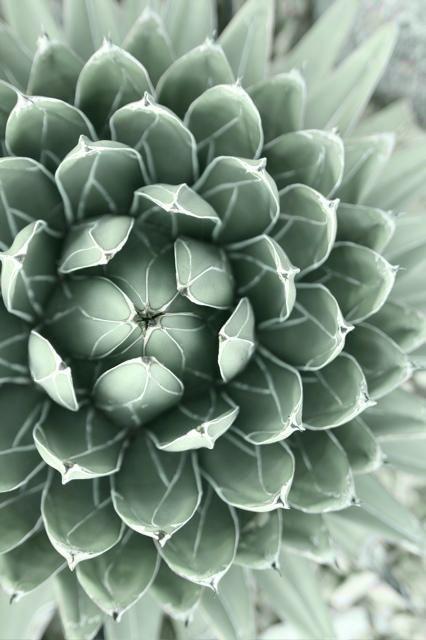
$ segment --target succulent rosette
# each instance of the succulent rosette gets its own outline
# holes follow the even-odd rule
[[[406,244],[395,243],[396,213],[424,180],[424,168],[411,167],[409,178],[400,179],[404,150],[393,153],[394,138],[386,133],[357,132],[356,125],[393,49],[395,28],[386,26],[335,69],[333,64],[350,21],[348,3],[338,2],[286,58],[270,61],[273,1],[249,0],[215,40],[214,2],[173,1],[165,14],[155,3],[66,1],[62,25],[57,24],[43,2],[3,2],[9,26],[2,25],[1,77],[0,243],[1,247],[0,404],[2,408],[1,464],[0,581],[13,598],[21,597],[56,574],[64,620],[74,620],[76,601],[86,614],[78,621],[79,637],[93,637],[106,614],[118,618],[148,593],[173,617],[186,617],[200,604],[212,607],[210,590],[237,578],[236,565],[265,570],[278,567],[283,548],[331,563],[337,532],[357,521],[381,531],[396,506],[371,474],[385,460],[381,441],[402,439],[412,423],[413,438],[421,433],[405,391],[393,391],[411,377],[417,360],[410,354],[424,344],[425,316],[406,306],[407,292],[415,299],[418,274],[394,287],[398,267],[389,257],[404,254]],[[421,532],[415,522],[407,535],[411,547],[420,547]],[[343,31],[325,43],[325,33],[340,20]]]

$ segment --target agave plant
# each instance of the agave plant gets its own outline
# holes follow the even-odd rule
[[[386,25],[335,69],[335,61],[352,20],[356,1],[340,0],[284,59],[269,60],[275,3],[271,0],[248,0],[216,39],[216,7],[213,0],[174,0],[167,5],[139,0],[65,0],[62,23],[55,22],[45,0],[4,0],[0,47],[2,157],[0,161],[1,329],[0,404],[3,417],[1,456],[0,582],[14,601],[55,575],[61,613],[68,638],[93,638],[108,615],[118,620],[127,611],[161,611],[179,620],[198,610],[210,619],[219,637],[253,637],[247,571],[280,612],[300,620],[298,579],[308,580],[307,558],[333,563],[337,549],[359,527],[400,539],[417,551],[423,546],[423,531],[372,475],[384,460],[381,442],[422,435],[425,417],[401,386],[417,368],[414,353],[426,339],[426,320],[414,307],[423,301],[421,223],[416,215],[398,224],[395,214],[423,183],[426,174],[424,149],[394,149],[394,137],[381,131],[380,117],[357,125],[396,42],[394,25]],[[312,637],[330,637],[329,623],[313,615],[306,623]],[[398,267],[388,260],[394,255],[406,269],[394,287]]]

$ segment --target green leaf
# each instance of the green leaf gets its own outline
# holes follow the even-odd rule
[[[238,518],[239,528],[239,540],[235,562],[243,566],[249,567],[253,569],[268,569],[272,567],[277,567],[279,562],[279,553],[281,546],[281,535],[282,523],[281,512],[277,510],[266,513],[253,513],[249,511],[237,510],[236,513]]]
[[[0,152],[2,156],[7,156],[7,151],[4,145],[5,134],[7,123],[9,116],[16,104],[18,95],[14,87],[6,82],[0,80]]]
[[[213,160],[193,188],[210,204],[217,213],[222,222],[214,234],[215,239],[224,243],[235,243],[250,239],[270,230],[278,218],[279,212],[279,203],[277,189],[272,179],[265,169],[266,163],[264,159],[258,160],[252,160],[227,156],[223,156]]]
[[[54,596],[51,585],[49,582],[19,602],[14,602],[12,611],[10,602],[5,593],[0,590],[0,614],[2,621],[2,627],[0,633],[0,640],[9,640],[12,638],[18,638],[21,640],[33,640],[41,637],[50,623],[54,614]]]
[[[81,134],[95,138],[94,129],[86,116],[75,107],[61,100],[36,96],[30,97],[18,93],[18,100],[9,117],[6,128],[6,145],[12,155],[30,157],[39,162],[53,173],[66,155],[77,143]]]
[[[421,477],[425,477],[425,471],[426,441],[424,438],[406,442],[405,438],[401,439],[383,443],[382,448],[386,458],[386,462],[409,474],[417,475]]]
[[[302,75],[294,69],[288,73],[282,73],[260,82],[250,89],[250,94],[260,114],[263,128],[265,143],[269,143],[284,134],[303,129],[303,119],[306,97],[306,86]]]
[[[190,521],[180,528],[160,551],[161,556],[173,572],[184,578],[202,586],[208,586],[216,590],[221,579],[229,569],[234,561],[238,540],[238,522],[232,508],[218,497],[211,487],[205,487],[202,499]]]
[[[131,300],[112,282],[102,276],[63,281],[55,290],[49,301],[45,328],[47,337],[52,340],[58,350],[62,353],[85,359],[102,358],[110,355],[118,350],[128,338],[140,332],[135,319],[136,313]]]
[[[376,438],[382,443],[389,442],[403,438],[408,439],[416,439],[424,435],[426,426],[426,402],[425,398],[402,389],[396,389],[391,393],[382,398],[375,406],[369,409],[363,417]]]
[[[355,359],[350,355],[343,352],[323,369],[304,374],[302,378],[303,386],[303,422],[310,429],[330,429],[346,423],[357,416],[372,404],[367,390],[367,381],[361,368]]]
[[[48,35],[44,33],[38,38],[37,47],[31,67],[27,88],[27,93],[34,96],[41,96],[59,99],[71,104],[74,102],[75,91],[78,78],[83,66],[83,62],[66,44],[50,39]]]
[[[76,105],[89,117],[99,135],[108,132],[108,123],[110,118],[117,109],[140,98],[146,91],[154,92],[146,68],[129,53],[105,39],[103,45],[87,61],[81,72],[77,83],[75,101]]]
[[[274,0],[248,0],[224,30],[219,39],[219,43],[223,48],[236,77],[240,79],[244,86],[250,86],[264,79],[267,75],[268,65],[272,44],[274,13]]]
[[[426,316],[415,308],[411,308],[393,301],[388,300],[378,313],[373,316],[369,319],[369,323],[380,329],[390,337],[404,351],[408,353],[422,346],[426,340]]]
[[[102,478],[98,478],[80,483],[72,482],[66,485],[61,485],[58,475],[52,472],[43,494],[41,510],[46,531],[52,545],[66,560],[71,570],[75,568],[79,562],[90,559],[103,554],[117,544],[121,537],[123,528],[122,523],[113,509],[110,493],[109,480]]]
[[[303,637],[312,640],[334,640],[336,637],[330,617],[329,610],[325,603],[322,588],[317,577],[316,566],[311,561],[283,550],[281,556],[282,575],[278,575],[274,570],[256,572],[256,582],[276,615],[281,619],[287,620],[301,633]]]
[[[272,236],[286,253],[292,263],[301,270],[302,275],[316,268],[326,260],[330,253],[336,237],[337,222],[336,213],[338,201],[330,201],[323,197],[320,193],[305,185],[297,184],[284,188],[280,194],[280,214],[272,232]]]
[[[202,0],[194,4],[191,0],[171,0],[165,9],[164,20],[166,28],[172,43],[174,52],[179,57],[201,44],[208,38],[213,37],[216,27],[216,9],[213,0]]]
[[[68,234],[64,244],[59,262],[59,273],[68,274],[83,269],[106,264],[120,251],[127,241],[135,221],[130,217],[122,215],[118,216],[104,215],[97,218],[93,218],[89,221],[81,223],[72,227]]]
[[[312,129],[293,132],[282,135],[265,145],[263,152],[267,159],[268,170],[274,179],[280,191],[289,186],[296,183],[301,183],[318,191],[326,197],[329,197],[340,183],[343,174],[344,164],[344,147],[341,138],[333,132]]]
[[[365,375],[371,397],[375,400],[389,393],[404,383],[413,374],[413,367],[408,358],[395,342],[379,329],[367,324],[358,327],[352,335],[348,337],[346,348],[358,361]]]
[[[0,553],[4,554],[20,546],[41,528],[40,502],[43,489],[46,478],[46,474],[43,469],[17,490],[10,492],[0,494]]]
[[[212,451],[202,451],[201,456],[203,472],[222,500],[235,507],[249,511],[264,512],[284,507],[287,503],[287,496],[292,480],[294,472],[294,461],[292,453],[284,443],[280,442],[269,445],[257,446],[246,441],[234,428],[219,439]]]
[[[30,223],[41,218],[47,222],[50,228],[56,231],[64,231],[66,219],[64,214],[62,199],[56,187],[54,178],[44,167],[32,159],[7,157],[0,159],[0,248],[4,250],[11,244],[18,232]]]
[[[331,537],[326,524],[321,514],[307,513],[293,509],[286,511],[283,518],[282,535],[282,542],[285,549],[321,564],[329,564],[333,565],[335,562],[335,550],[333,549]],[[285,565],[282,572],[285,574]]]
[[[40,455],[46,463],[61,473],[63,484],[72,480],[86,480],[113,474],[119,470],[122,458],[124,433],[120,431],[101,414],[88,405],[76,413],[72,413],[53,404],[43,415],[34,429],[34,440]]]
[[[225,323],[220,329],[219,334],[219,347],[218,362],[222,380],[226,383],[243,371],[247,365],[255,350],[255,318],[254,313],[248,298],[241,298],[234,310]]]
[[[234,282],[230,265],[227,255],[224,250],[206,243],[188,238],[178,238],[175,242],[175,255],[177,288],[179,293],[195,304],[220,309],[226,309],[230,307],[234,299]]]
[[[110,120],[110,126],[112,138],[126,144],[140,152],[147,177],[147,182],[153,186],[159,183],[177,184],[186,183],[192,184],[198,175],[198,163],[196,153],[196,145],[194,137],[177,116],[167,108],[157,104],[146,92],[141,100],[126,105],[115,111]],[[172,147],[177,155],[169,153]],[[180,162],[175,162],[178,155]]]
[[[240,409],[236,422],[236,426],[245,439],[254,444],[262,445],[280,441],[288,437],[296,430],[301,429],[302,398],[302,384],[299,374],[285,363],[262,351],[260,355],[255,355],[244,371],[227,385],[226,392]]]
[[[11,83],[11,85],[20,89],[24,90],[27,84],[29,74],[31,65],[31,54],[23,45],[7,25],[0,23],[0,78]]]
[[[183,451],[205,447],[209,449],[213,449],[216,439],[220,437],[231,427],[237,416],[239,409],[224,395],[218,393],[212,387],[204,394],[179,403],[177,408],[161,415],[147,426],[155,444],[159,449],[172,452]]]
[[[2,427],[0,431],[0,497],[2,492],[7,492],[18,489],[34,475],[43,465],[36,450],[32,437],[32,430],[40,415],[44,399],[33,386],[4,384],[0,386],[0,415],[2,415]]]
[[[77,577],[80,584],[89,596],[102,611],[119,621],[124,613],[147,591],[155,577],[159,564],[159,558],[153,542],[143,536],[128,530],[124,535],[120,543],[111,550],[94,559],[86,561],[77,566]]]
[[[79,585],[76,574],[64,569],[55,580],[56,599],[58,606],[60,617],[66,637],[75,640],[93,640],[97,634],[103,622],[103,617],[101,612],[95,604],[86,594]]]
[[[133,427],[145,424],[161,413],[168,410],[179,402],[183,392],[183,385],[175,375],[155,358],[151,357],[142,357],[128,360],[106,371],[98,378],[94,390],[94,396],[96,405],[110,416],[111,420],[124,427]]]
[[[190,106],[185,116],[185,124],[195,137],[200,165],[204,167],[210,164],[214,158],[221,156],[233,156],[252,159],[259,156],[263,146],[263,136],[262,123],[259,113],[249,95],[238,85],[218,85],[206,90]]]
[[[198,507],[201,497],[201,486],[197,461],[194,454],[186,452],[172,454],[158,450],[142,430],[132,441],[125,455],[121,470],[114,476],[112,494],[115,509],[127,526],[143,535],[151,537],[163,544],[192,518]]]
[[[344,134],[351,130],[357,123],[368,103],[386,67],[396,42],[397,31],[396,24],[390,23],[379,29],[348,57],[344,61],[335,71],[310,94],[307,106],[306,117],[307,126],[328,129],[336,127]]]
[[[17,34],[21,42],[25,43],[29,50],[35,51],[37,39],[42,32],[46,32],[52,37],[61,40],[61,31],[54,19],[47,0],[21,0],[18,4],[12,0],[2,0],[2,8],[6,19]]]
[[[28,357],[28,342],[30,327],[20,319],[8,312],[0,298],[0,386],[8,383],[21,384],[27,384],[31,382],[31,378],[27,363]]]
[[[130,610],[126,611],[120,621],[106,619],[103,629],[105,640],[137,640],[161,640],[160,634],[163,617],[163,613],[161,608],[150,594],[144,594],[144,596],[133,605]]]
[[[74,51],[82,58],[86,60],[102,43],[105,37],[114,39],[118,36],[117,31],[119,17],[118,8],[112,0],[64,0],[63,14],[64,16],[64,27],[67,40]]]
[[[82,135],[78,144],[65,158],[59,166],[55,176],[57,184],[63,198],[68,220],[77,221],[100,214],[125,214],[129,211],[132,201],[133,193],[143,182],[143,169],[140,155],[133,149],[119,142],[109,141],[92,142]]]
[[[1,272],[1,290],[4,303],[8,311],[28,322],[32,322],[43,316],[45,305],[56,283],[56,263],[58,248],[58,241],[51,233],[45,221],[37,220],[20,230],[9,249],[0,254]]]
[[[293,308],[296,296],[295,277],[299,270],[293,266],[279,244],[269,236],[262,235],[247,243],[242,248],[229,252],[234,275],[237,283],[237,291],[240,296],[246,296],[252,305],[257,324],[261,327],[265,327],[280,323],[287,319]]]
[[[297,288],[295,305],[289,318],[281,325],[273,325],[259,332],[259,338],[262,344],[279,358],[290,365],[303,370],[314,370],[321,369],[337,357],[344,347],[346,334],[353,328],[345,322],[335,298],[322,284],[300,284]]]
[[[231,84],[235,81],[232,71],[222,49],[208,40],[207,42],[187,53],[177,60],[168,68],[160,79],[157,88],[158,99],[160,103],[173,110],[178,117],[183,117],[191,103],[207,89],[218,84]]]
[[[334,247],[328,259],[314,275],[315,280],[325,285],[335,297],[347,321],[354,323],[359,323],[375,313],[383,306],[391,291],[395,281],[396,269],[378,253],[367,247],[348,242],[337,242]]]
[[[161,76],[174,61],[174,57],[169,37],[166,32],[162,21],[157,13],[156,13],[148,6],[141,14],[131,28],[124,41],[122,46],[140,62],[144,65],[154,85],[156,85]],[[185,18],[189,17],[186,13]]]
[[[382,450],[364,418],[364,414],[345,424],[340,428],[335,431],[335,436],[344,449],[348,458],[352,471],[356,474],[371,473],[380,467],[384,461],[385,457]]]
[[[199,585],[182,578],[168,568],[166,563],[162,562],[160,566],[155,580],[150,591],[163,610],[174,618],[186,618],[192,612],[199,602],[202,591],[202,587]]]
[[[283,57],[275,59],[273,67],[274,71],[288,71],[295,68],[301,69],[311,92],[323,85],[325,79],[332,70],[353,25],[356,11],[358,7],[357,0],[338,0],[332,4],[328,10],[324,13],[304,35],[293,49]]]
[[[49,578],[63,568],[65,564],[63,559],[52,547],[44,531],[40,529],[14,549],[0,556],[0,567],[2,578],[1,583],[3,588],[9,595],[11,600],[18,600],[23,596],[37,588]]]
[[[395,223],[394,219],[390,213],[377,208],[360,205],[355,205],[344,203],[339,203],[337,210],[337,240],[349,242],[365,246],[379,253],[381,253],[393,236],[395,229]]]
[[[188,236],[208,241],[220,224],[220,220],[214,209],[195,192],[185,184],[176,185],[160,184],[154,184],[139,189],[135,192],[131,213],[137,217],[138,224],[149,224],[161,229],[174,239],[180,236]]]

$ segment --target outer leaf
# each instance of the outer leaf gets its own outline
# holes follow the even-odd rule
[[[106,640],[122,640],[124,637],[127,640],[160,640],[161,626],[163,618],[163,613],[161,608],[149,594],[145,594],[142,598],[132,606],[130,610],[126,612],[119,622],[114,620],[107,620],[104,625],[104,632]]]
[[[198,604],[203,589],[199,585],[182,578],[168,568],[166,563],[162,562],[150,592],[155,598],[164,611],[175,618],[186,618]]]
[[[123,521],[132,529],[143,535],[150,536],[163,544],[192,518],[199,504],[201,497],[201,486],[197,461],[193,454],[183,453],[170,454],[158,451],[145,433],[141,432],[132,442],[126,453],[121,470],[114,478],[112,494],[115,508]]]
[[[0,24],[0,54],[1,58],[0,71],[0,78],[9,82],[18,88],[24,89],[27,83],[31,64],[31,55],[27,48],[23,45],[15,35],[12,30],[8,28],[5,24]]]
[[[10,603],[5,593],[0,593],[0,613],[2,621],[2,628],[0,634],[1,640],[8,640],[11,638],[18,638],[21,640],[32,640],[43,635],[51,621],[54,614],[54,595],[53,595],[51,586],[48,582],[44,587],[39,588],[36,592],[28,596],[22,601],[18,603],[14,602],[13,615],[10,615]]]
[[[4,143],[6,127],[9,116],[11,112],[14,108],[17,101],[17,97],[18,95],[14,87],[8,83],[0,80],[0,99],[1,103],[0,110],[0,129],[1,151],[2,156],[8,155],[7,154]]]
[[[348,507],[355,498],[355,492],[353,478],[347,457],[343,449],[334,435],[328,431],[326,432],[309,433],[309,438],[299,436],[292,441],[295,458],[295,474],[289,497],[289,506],[308,513],[322,513],[340,510]]]
[[[31,51],[35,49],[37,39],[43,31],[60,40],[60,28],[56,23],[49,8],[49,3],[45,0],[24,0],[19,3],[19,7],[13,0],[3,0],[2,6],[6,19],[16,32],[20,39]]]
[[[71,47],[81,58],[86,59],[97,49],[101,46],[102,42],[105,37],[112,38],[117,36],[116,31],[118,19],[117,10],[113,2],[102,0],[64,0],[64,25],[66,37]]]
[[[237,510],[237,514],[239,525],[239,540],[235,563],[254,569],[265,569],[273,567],[278,567],[279,559],[279,553],[281,546],[281,512],[277,510],[266,513],[252,513],[249,511]]]
[[[391,301],[387,301],[377,314],[370,318],[369,323],[380,329],[390,337],[404,352],[410,352],[422,346],[426,340],[426,316],[422,313],[413,308]]]
[[[147,590],[155,577],[159,564],[158,555],[152,541],[129,530],[124,535],[120,543],[111,550],[94,559],[81,563],[77,568],[78,581],[92,600],[106,613],[118,621],[121,617]]]
[[[226,322],[221,328],[219,332],[219,349],[218,362],[221,375],[223,381],[228,382],[233,378],[244,370],[255,350],[255,329],[254,325],[255,319],[253,311],[248,298],[242,298]]]
[[[361,368],[355,359],[347,353],[342,353],[323,369],[305,374],[302,379],[303,385],[303,422],[311,429],[329,429],[346,423],[361,413],[372,404],[367,391],[367,381]]]
[[[34,440],[40,455],[46,463],[61,473],[63,484],[72,480],[85,480],[113,474],[120,468],[122,458],[124,433],[120,431],[101,414],[97,413],[91,406],[86,406],[75,414],[53,405],[45,412],[34,429]]]
[[[282,536],[283,547],[292,552],[303,556],[318,563],[334,564],[335,560],[335,552],[332,546],[332,541],[326,524],[321,514],[305,513],[291,508],[283,517]],[[285,575],[285,565],[282,569]]]
[[[282,442],[258,447],[247,442],[234,430],[220,438],[212,451],[202,452],[201,457],[204,472],[222,500],[240,509],[259,512],[269,511],[286,506],[287,502],[287,495],[292,481],[294,470],[294,459],[289,449]]]
[[[236,77],[241,79],[244,86],[250,86],[264,79],[267,73],[269,56],[272,44],[272,36],[274,13],[274,0],[249,0],[234,17],[219,38],[219,42],[223,48]]]
[[[335,432],[336,437],[344,449],[348,458],[353,473],[371,473],[381,466],[384,461],[385,457],[382,450],[364,418],[359,416],[355,419],[347,423]]]
[[[122,524],[114,511],[109,490],[109,482],[104,479],[97,479],[80,483],[74,482],[62,487],[57,476],[52,474],[43,494],[42,505],[42,515],[47,534],[53,547],[66,559],[71,571],[75,568],[79,562],[93,558],[104,553],[117,544],[122,534]]]
[[[56,595],[61,621],[63,625],[66,636],[78,640],[93,640],[102,624],[102,613],[79,585],[76,575],[66,570],[60,573],[56,580]]]
[[[408,439],[416,438],[424,436],[426,425],[426,400],[422,397],[402,389],[397,389],[390,394],[382,398],[375,406],[368,410],[364,417],[366,422],[376,438],[381,442],[389,442],[403,438]]]
[[[168,5],[165,12],[165,24],[173,46],[174,53],[179,57],[201,44],[207,39],[212,37],[216,28],[216,10],[212,0],[202,0],[194,5],[190,0],[172,0]]]
[[[0,512],[1,516],[0,525],[0,550],[1,554],[6,553],[20,546],[41,528],[40,503],[42,492],[46,478],[45,470],[41,470],[33,479],[28,481],[16,491],[0,494]]]
[[[20,384],[28,384],[31,380],[27,362],[28,358],[28,341],[30,329],[26,323],[8,312],[0,299],[0,385],[9,383]]]
[[[351,242],[365,246],[379,253],[381,253],[393,236],[395,229],[395,222],[390,213],[373,207],[340,203],[337,209],[337,240]]]
[[[388,463],[409,474],[418,475],[421,477],[425,477],[425,465],[424,463],[426,451],[426,441],[424,438],[413,441],[407,441],[404,439],[384,443],[382,446],[384,454]]]
[[[178,531],[174,535],[160,551],[162,558],[174,572],[182,577],[202,586],[210,586],[213,590],[217,589],[219,582],[231,566],[234,560],[238,541],[238,523],[233,509],[221,500],[216,494],[211,487],[205,487],[202,499],[196,511],[189,522]]]

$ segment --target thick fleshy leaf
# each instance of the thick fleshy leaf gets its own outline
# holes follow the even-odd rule
[[[2,586],[9,595],[11,600],[18,600],[23,596],[37,588],[49,578],[61,570],[65,564],[64,560],[54,549],[44,531],[40,529],[14,549],[0,556],[0,567],[2,578]]]
[[[328,259],[313,276],[318,281],[325,285],[336,298],[347,321],[354,323],[358,323],[377,312],[386,301],[395,282],[396,269],[378,253],[366,247],[349,242],[337,242],[334,247]]]
[[[131,607],[123,616],[120,620],[108,619],[104,621],[103,632],[106,640],[123,640],[124,637],[127,640],[137,640],[136,636],[140,635],[141,628],[147,640],[161,640],[161,630],[163,619],[163,612],[161,608],[155,601],[150,592],[146,594]]]
[[[61,352],[79,358],[103,358],[117,351],[130,336],[140,331],[135,319],[136,312],[130,299],[111,281],[102,277],[94,277],[63,281],[55,290],[49,302],[47,313],[46,332],[48,337]]]
[[[335,560],[335,554],[332,545],[332,541],[326,524],[321,514],[307,513],[295,509],[291,509],[284,513],[282,531],[282,542],[284,547],[290,551],[301,555],[319,563],[333,564]],[[281,567],[285,576],[286,566]]]
[[[227,255],[223,249],[189,238],[178,238],[175,243],[175,256],[177,288],[179,293],[195,304],[220,309],[226,309],[231,306],[234,298],[234,282],[230,264]]]
[[[223,381],[228,382],[244,370],[248,363],[254,352],[256,343],[255,336],[255,317],[250,303],[248,298],[242,298],[228,319],[219,331],[219,349],[218,362],[221,375]]]
[[[266,513],[251,513],[250,511],[236,510],[239,526],[239,540],[235,563],[255,569],[268,569],[274,566],[278,566],[281,543],[281,537],[282,521],[281,512],[277,510]]]
[[[286,363],[302,370],[314,370],[321,369],[334,359],[343,349],[345,342],[345,335],[353,328],[345,322],[335,298],[323,285],[315,284],[300,284],[297,288],[296,300],[292,313],[285,323],[272,326],[260,331],[259,339],[264,346]]]
[[[344,203],[340,203],[337,209],[337,240],[350,242],[362,245],[380,253],[386,247],[393,235],[395,230],[395,222],[390,213],[377,208],[360,205],[355,205]]]
[[[51,622],[54,614],[54,595],[52,592],[52,585],[48,582],[18,602],[14,601],[11,616],[10,601],[7,595],[3,590],[0,594],[0,608],[2,621],[2,625],[0,638],[4,640],[11,638],[18,638],[21,640],[30,640],[43,634]]]
[[[203,497],[191,520],[178,531],[173,536],[160,551],[162,558],[174,572],[184,578],[202,586],[209,586],[216,590],[220,580],[230,568],[234,560],[238,541],[238,522],[233,509],[218,496],[211,487],[205,486],[203,492]]]
[[[173,239],[183,235],[205,240],[209,240],[220,224],[220,219],[212,207],[195,192],[185,184],[174,185],[170,184],[156,184],[140,188],[135,192],[131,213],[138,218],[138,224],[148,224],[164,230]]]
[[[55,175],[57,183],[64,201],[68,219],[77,221],[100,214],[125,214],[129,211],[133,197],[133,192],[143,184],[143,168],[140,155],[133,149],[121,143],[106,140],[98,142],[92,142],[82,135],[78,144],[65,158],[59,166]]]
[[[148,5],[138,18],[127,35],[123,43],[123,48],[133,55],[137,60],[143,64],[147,71],[152,82],[156,84],[161,76],[172,63],[174,58],[170,41],[160,16],[155,12]],[[185,17],[189,17],[187,13]]]
[[[0,68],[0,78],[10,83],[18,88],[25,89],[27,83],[31,65],[31,58],[29,52],[19,40],[11,29],[6,24],[0,24],[0,57],[1,61]]]
[[[388,464],[406,473],[419,476],[424,478],[426,473],[425,465],[426,447],[426,439],[424,438],[410,441],[406,441],[405,438],[383,443],[382,448]]]
[[[424,436],[426,427],[426,399],[421,396],[412,393],[402,389],[398,389],[380,399],[378,403],[364,414],[363,418],[379,442],[383,443],[404,438],[409,440]]]
[[[148,183],[153,184],[161,183],[176,184],[187,183],[192,184],[198,175],[198,162],[196,154],[196,143],[192,134],[172,111],[156,103],[152,97],[146,92],[141,100],[126,105],[117,110],[110,119],[110,126],[112,139],[125,143],[139,152],[142,158]],[[175,162],[178,156],[180,162]],[[172,148],[174,153],[169,153]]]
[[[251,160],[226,156],[215,158],[193,188],[210,204],[220,217],[222,224],[217,229],[214,236],[217,241],[224,243],[234,243],[247,240],[268,231],[277,220],[279,213],[279,205],[277,189],[273,181],[265,169],[265,160]]]
[[[263,137],[262,124],[259,113],[249,95],[238,85],[217,85],[207,90],[191,104],[185,116],[185,124],[193,134],[197,143],[198,156],[201,166],[206,167],[215,157],[224,156],[234,156],[251,159],[259,156],[263,145]]]
[[[106,37],[115,39],[118,34],[116,33],[120,17],[118,13],[118,8],[114,2],[99,0],[64,0],[63,15],[64,13],[64,26],[66,38],[72,48],[81,58],[86,59],[97,49],[101,46],[103,39]]]
[[[128,530],[124,535],[120,543],[110,550],[98,557],[80,564],[77,568],[77,576],[80,584],[100,609],[118,621],[124,612],[136,602],[147,590],[155,577],[158,568],[159,558],[153,542],[145,537]]]
[[[254,444],[262,445],[280,441],[288,437],[296,430],[301,429],[302,398],[302,384],[299,374],[295,370],[276,358],[262,352],[262,355],[256,355],[242,373],[231,381],[226,388],[226,392],[240,409],[236,422],[236,426],[245,439]]]
[[[127,241],[135,221],[127,216],[118,216],[104,215],[98,218],[93,218],[89,221],[74,226],[68,233],[59,262],[59,273],[68,274],[85,268],[107,264],[122,248]]]
[[[58,475],[52,473],[44,491],[42,501],[42,515],[47,534],[53,547],[65,558],[71,570],[75,568],[79,562],[90,559],[103,554],[117,544],[121,538],[123,526],[112,505],[109,482],[106,478],[98,478],[81,482],[72,482],[66,485],[61,485]]]
[[[304,374],[302,378],[303,386],[303,423],[310,429],[327,429],[339,426],[351,420],[362,412],[372,404],[367,389],[367,382],[361,367],[351,355],[343,352],[323,369]]]
[[[162,562],[150,591],[165,612],[175,618],[182,618],[187,619],[188,615],[192,612],[199,602],[202,591],[202,587],[199,585],[182,578],[168,568],[166,563]]]
[[[206,447],[212,450],[216,440],[230,428],[237,417],[239,409],[225,396],[210,388],[206,393],[183,402],[176,408],[152,421],[148,426],[152,438],[156,446],[161,450],[173,452]]]
[[[124,427],[136,427],[146,423],[178,403],[183,393],[183,386],[179,379],[168,369],[153,357],[142,357],[128,360],[106,371],[98,378],[94,390],[95,404],[110,417],[112,421]]]
[[[286,253],[292,263],[300,269],[303,274],[321,265],[329,255],[336,237],[337,222],[336,213],[338,202],[328,200],[315,190],[305,185],[297,184],[285,188],[280,195],[280,215],[272,231],[272,235]]]
[[[355,499],[355,492],[353,478],[348,459],[344,450],[334,435],[328,431],[322,432],[310,433],[308,437],[299,436],[292,438],[291,443],[295,458],[295,470],[293,482],[288,498],[290,506],[307,513],[322,513],[344,509],[349,506]]]
[[[95,138],[95,133],[91,124],[83,113],[71,105],[55,98],[34,96],[30,97],[18,93],[18,100],[9,117],[6,128],[6,145],[12,155],[28,157],[38,161],[53,173],[67,154],[77,144],[81,135]]]
[[[266,144],[284,134],[303,129],[303,117],[306,98],[306,86],[302,76],[298,71],[294,70],[287,73],[283,73],[267,79],[255,85],[249,92],[260,114]]]
[[[46,471],[42,470],[17,490],[10,492],[0,494],[0,554],[6,553],[18,547],[22,544],[41,528],[41,520],[40,509],[41,497],[46,477]]]
[[[22,0],[18,6],[13,0],[3,0],[2,7],[6,20],[12,27],[17,34],[19,38],[31,52],[35,49],[38,36],[44,31],[59,40],[61,39],[61,31],[55,20],[49,7],[49,3],[45,0]]]
[[[32,477],[43,465],[38,455],[31,435],[32,430],[40,415],[44,398],[34,387],[21,384],[17,385],[6,384],[0,386],[0,414],[2,418],[2,426],[0,432],[0,493],[7,492],[17,489]]]
[[[287,506],[287,495],[290,488],[294,472],[294,458],[287,446],[282,442],[261,446],[255,446],[247,441],[233,429],[218,440],[213,450],[206,452],[202,451],[201,456],[203,471],[221,498],[229,504],[243,510],[259,512],[270,511]]]
[[[369,319],[369,323],[380,329],[396,342],[403,351],[408,353],[422,346],[426,340],[426,316],[415,308],[411,308],[393,301],[387,301],[377,314],[376,314]]]
[[[14,87],[8,83],[3,81],[0,78],[0,152],[2,157],[8,154],[4,144],[5,134],[8,119],[17,102],[18,94]]]
[[[22,384],[29,384],[31,381],[31,377],[28,367],[28,343],[30,328],[24,321],[9,313],[0,298],[0,386],[7,383]]]
[[[16,158],[10,157],[0,159],[0,249],[6,249],[13,241],[18,232],[30,223],[41,218],[47,222],[50,228],[56,231],[62,231],[65,226],[65,220],[62,201],[53,177],[44,167],[35,161],[28,158]]]
[[[38,422],[34,430],[34,440],[40,455],[46,463],[61,473],[63,484],[72,480],[86,480],[98,477],[110,475],[118,471],[122,459],[124,435],[101,414],[88,405],[76,413],[72,413],[53,404],[43,415]]]
[[[357,474],[361,473],[371,473],[380,467],[384,461],[385,456],[378,442],[364,419],[364,415],[356,418],[335,431],[335,435],[338,440],[344,449],[348,458],[353,473]]]
[[[220,36],[219,41],[224,50],[236,77],[240,79],[244,86],[250,86],[264,79],[267,74],[268,66],[272,43],[274,14],[274,0],[248,0],[237,13]]]
[[[57,240],[51,233],[45,221],[37,220],[20,230],[9,249],[0,254],[1,269],[1,290],[4,303],[8,311],[28,322],[34,321],[38,318],[43,316],[45,305],[57,280],[56,271],[56,263],[59,246]]]
[[[207,39],[213,37],[216,26],[216,9],[213,0],[204,0],[195,4],[189,0],[173,0],[173,2],[169,2],[164,18],[165,25],[173,46],[173,49],[178,57],[183,55],[194,48],[200,45]]]
[[[32,64],[27,89],[27,93],[34,96],[41,96],[59,99],[71,104],[74,102],[76,84],[83,65],[81,59],[65,44],[56,40],[51,40],[48,35],[44,33],[38,38],[37,47]]]
[[[291,263],[278,243],[268,236],[262,235],[247,243],[240,250],[232,250],[229,255],[237,284],[237,293],[242,296],[247,296],[253,308],[257,324],[263,327],[280,323],[287,319],[293,308],[296,296],[296,291],[294,279],[298,271]]]
[[[222,49],[209,41],[187,53],[172,64],[161,77],[157,87],[158,101],[173,110],[179,117],[183,117],[191,103],[207,89],[218,84],[231,84],[235,81],[232,71]]]
[[[158,450],[142,430],[132,441],[125,455],[120,472],[114,476],[112,496],[115,508],[121,519],[132,529],[143,535],[151,537],[163,544],[192,518],[200,502],[201,496],[201,486],[197,461],[194,454],[185,452],[172,454]]]
[[[389,393],[397,387],[403,384],[413,374],[413,367],[409,359],[394,341],[378,328],[365,324],[356,329],[347,341],[347,350],[354,356],[361,366],[365,375],[371,397],[376,400]]]
[[[302,183],[318,191],[326,197],[329,197],[340,183],[343,174],[344,164],[344,147],[341,138],[333,132],[312,129],[293,132],[282,135],[268,143],[263,150],[268,162],[268,170],[274,179],[279,190],[296,183]]]
[[[307,127],[320,127],[326,129],[337,127],[345,134],[356,124],[363,112],[378,82],[386,67],[395,45],[397,33],[396,25],[391,22],[379,29],[348,57],[344,61],[337,69],[310,94],[307,106],[306,119]]]
[[[60,617],[66,636],[78,640],[93,640],[101,626],[103,621],[102,613],[95,604],[80,586],[77,580],[76,574],[64,569],[56,578],[55,585],[56,599],[59,611]]]

